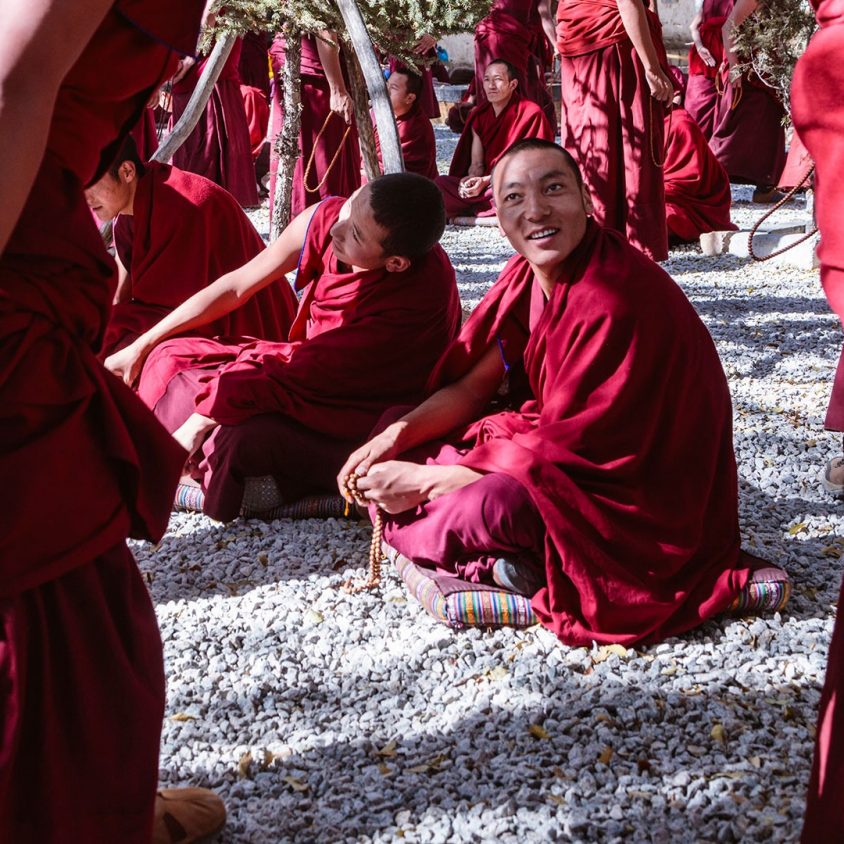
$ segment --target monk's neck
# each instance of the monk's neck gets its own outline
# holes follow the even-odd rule
[[[512,99],[512,96],[502,103],[491,103],[493,110],[494,116],[497,117],[506,109]]]

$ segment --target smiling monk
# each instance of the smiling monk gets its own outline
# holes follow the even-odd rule
[[[530,596],[539,619],[567,644],[653,641],[688,630],[738,601],[758,561],[741,553],[729,390],[712,338],[682,291],[666,273],[616,233],[592,222],[590,198],[571,155],[553,143],[530,139],[516,144],[500,157],[492,178],[500,226],[517,252],[434,370],[428,400],[390,424],[348,458],[337,479],[342,491],[347,474],[357,473],[357,490],[386,512],[384,540],[414,562],[472,582],[489,582]],[[760,568],[759,575],[785,581],[784,571]]]

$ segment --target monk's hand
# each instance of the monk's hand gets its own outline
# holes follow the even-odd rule
[[[461,198],[472,198],[481,194],[488,183],[484,176],[467,176],[459,184],[458,192]]]
[[[182,426],[173,433],[173,437],[191,456],[199,450],[209,433],[219,425],[214,419],[195,412],[185,422]]]
[[[194,65],[196,61],[193,57],[187,56],[180,60],[176,71],[171,80],[173,84],[178,83],[189,71]]]
[[[704,46],[701,45],[696,47],[696,51],[701,59],[708,67],[716,67],[716,61],[711,52]]]
[[[401,449],[398,441],[402,428],[401,423],[394,423],[362,446],[355,450],[348,458],[337,476],[337,482],[340,493],[351,503],[351,499],[348,494],[346,480],[350,474],[366,475],[372,466],[382,461],[391,459],[400,453]]]
[[[650,69],[645,69],[646,77],[652,97],[665,104],[670,103],[674,92],[673,84],[660,67],[657,66]]]
[[[437,42],[435,37],[430,34],[424,34],[419,39],[413,49],[413,52],[418,55],[423,55],[430,51],[434,46],[435,48]]]
[[[376,504],[387,513],[396,514],[413,508],[429,499],[426,487],[430,467],[405,461],[388,460],[377,464],[363,476],[358,478],[356,486],[358,492],[363,498]]]
[[[133,386],[139,378],[143,365],[149,352],[138,340],[106,358],[104,362],[105,368],[122,379],[127,386]]]
[[[351,125],[353,113],[353,103],[350,96],[346,90],[335,89],[331,89],[330,94],[330,109],[341,117],[347,125]]]

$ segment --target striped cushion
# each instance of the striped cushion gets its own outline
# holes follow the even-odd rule
[[[745,586],[734,600],[729,609],[730,612],[743,615],[764,612],[779,612],[785,607],[791,595],[792,589],[791,583],[787,573],[778,567],[768,566],[755,570]]]
[[[473,626],[484,627],[498,627],[503,626],[526,627],[539,623],[527,597],[491,587],[460,581],[456,578],[437,578],[430,572],[414,563],[384,542],[383,553],[392,562],[411,595],[419,601],[428,613],[438,620],[455,629]],[[442,584],[447,581],[448,588],[444,590]]]

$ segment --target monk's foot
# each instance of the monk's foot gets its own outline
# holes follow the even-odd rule
[[[828,461],[821,475],[821,484],[825,490],[836,497],[844,498],[844,456],[839,456]]]
[[[492,578],[496,585],[505,590],[527,597],[531,597],[545,585],[544,580],[532,566],[527,563],[504,558],[500,558],[495,561],[492,571]]]
[[[773,204],[784,198],[785,194],[777,190],[776,187],[772,186],[760,186],[755,189],[752,196],[752,202],[759,204]]]
[[[221,799],[211,790],[199,788],[161,789],[156,796],[152,844],[193,844],[207,840],[223,827],[226,817],[225,807]]]

